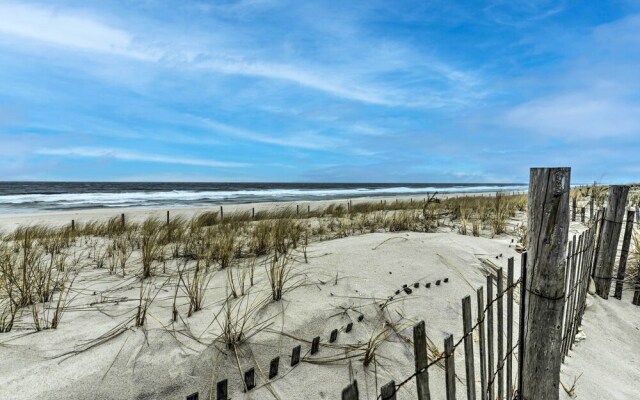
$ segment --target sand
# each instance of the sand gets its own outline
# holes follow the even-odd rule
[[[412,325],[421,320],[426,321],[427,336],[441,352],[444,338],[451,333],[457,342],[462,333],[461,299],[470,294],[475,308],[475,289],[486,284],[484,260],[506,269],[509,256],[519,265],[519,254],[513,249],[510,233],[495,238],[464,236],[447,226],[434,233],[374,233],[312,243],[307,250],[308,264],[298,252],[290,284],[281,301],[271,302],[268,282],[263,265],[256,266],[255,284],[247,295],[233,301],[234,310],[244,310],[246,305],[267,304],[249,315],[245,327],[248,336],[235,355],[216,339],[221,334],[225,300],[229,293],[227,271],[214,271],[202,310],[187,318],[187,299],[183,292],[178,295],[180,319],[173,324],[171,318],[176,266],[170,263],[165,274],[159,265],[151,282],[153,296],[145,327],[135,327],[131,320],[138,304],[140,281],[131,273],[124,277],[86,265],[74,283],[72,300],[57,330],[34,331],[27,313],[10,333],[0,334],[0,398],[5,399],[179,399],[197,391],[205,399],[218,380],[228,379],[231,399],[335,399],[349,382],[350,373],[359,383],[361,399],[374,399],[378,388],[392,379],[399,383],[413,372]],[[582,399],[638,399],[634,384],[640,380],[640,314],[625,291],[625,301],[592,298],[583,320],[586,339],[576,344],[562,369],[562,382],[569,387],[578,374],[575,392]],[[12,226],[38,221],[53,224],[75,218],[110,218],[115,210],[103,210],[33,216],[2,216],[0,224]],[[384,341],[377,349],[375,362],[363,366],[363,350],[370,339],[384,330],[390,322],[396,330],[387,328]],[[434,399],[445,399],[444,371],[439,367],[430,368],[431,392]],[[457,396],[466,397],[462,345],[456,351]],[[255,366],[258,388],[243,394],[240,372]],[[266,379],[271,358],[280,356],[280,374],[273,380]],[[414,380],[400,390],[398,399],[416,399]],[[302,345],[302,362],[293,368],[289,365],[292,347]],[[140,219],[166,210],[125,210],[129,217]],[[310,342],[314,336],[322,337],[319,354],[309,355]],[[334,328],[339,330],[337,342],[328,344],[329,334]],[[405,284],[412,288],[412,294],[395,294]],[[576,234],[585,228],[579,223],[572,223],[571,231]],[[378,305],[390,296],[395,296],[382,311]],[[509,225],[519,224],[524,216],[520,213]],[[349,322],[354,323],[351,333],[344,332]],[[437,287],[434,281],[449,278]],[[200,210],[180,210],[192,214]]]

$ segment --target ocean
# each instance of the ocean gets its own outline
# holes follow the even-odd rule
[[[104,208],[129,207],[181,207],[283,201],[325,200],[383,196],[410,195],[422,196],[428,193],[453,193],[527,190],[527,185],[515,183],[507,184],[483,183],[306,183],[214,183],[130,182],[0,182],[0,213],[5,214]]]

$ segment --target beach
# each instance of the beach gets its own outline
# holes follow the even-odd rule
[[[526,219],[525,213],[514,208],[500,233],[494,233],[488,222],[477,235],[461,231],[460,221],[438,216],[427,233],[408,219],[409,228],[393,228],[404,214],[422,218],[422,207],[409,198],[361,199],[340,202],[344,208],[381,207],[371,214],[388,221],[359,232],[355,227],[359,214],[316,214],[336,202],[283,202],[224,206],[224,213],[229,221],[252,210],[278,212],[288,209],[291,222],[308,228],[312,239],[302,241],[274,266],[270,255],[234,255],[227,265],[217,257],[186,256],[168,241],[162,254],[153,259],[148,278],[140,279],[145,251],[134,248],[122,268],[108,249],[129,231],[78,236],[64,249],[66,269],[58,267],[54,275],[62,287],[49,303],[37,305],[39,312],[24,310],[17,315],[12,331],[0,334],[0,351],[5,361],[0,368],[0,397],[16,399],[37,398],[57,399],[182,398],[196,392],[214,399],[218,383],[226,380],[230,398],[266,399],[335,398],[354,378],[358,381],[361,398],[374,398],[382,383],[412,375],[414,366],[411,329],[419,321],[425,321],[430,359],[436,359],[444,352],[443,341],[450,333],[459,338],[463,329],[460,302],[465,295],[475,299],[477,289],[486,284],[486,276],[507,270],[509,257],[520,265],[517,229]],[[621,384],[601,386],[594,379],[608,368],[595,360],[602,342],[614,340],[630,350],[637,345],[638,314],[630,316],[629,305],[618,305],[590,296],[583,330],[587,340],[579,341],[563,370],[562,381],[568,388],[581,373],[573,391],[582,398],[634,398],[634,390],[614,375],[607,381]],[[164,224],[167,209],[86,210],[0,217],[4,231],[38,224],[62,228],[69,234],[69,220],[75,220],[79,229],[91,220],[106,221],[125,213],[126,223],[144,227],[144,220],[155,217]],[[430,370],[432,398],[444,398],[444,363]],[[219,208],[172,208],[170,217],[187,219]],[[640,369],[633,356],[628,364],[621,364],[625,379],[640,378]],[[273,288],[274,271],[284,273],[281,298],[274,301]],[[64,312],[55,330],[50,327],[59,296],[63,296]],[[459,379],[464,382],[464,356],[461,345],[455,363]],[[253,368],[256,387],[249,391],[243,385],[246,370]],[[415,398],[415,383],[398,390],[399,399]],[[278,375],[269,379],[270,361],[279,356]],[[584,232],[586,225],[572,221],[570,235]],[[620,315],[599,327],[600,313]],[[301,345],[300,362],[292,366],[292,350]],[[495,195],[484,194],[478,204],[495,204]],[[240,222],[239,232],[261,222]],[[313,338],[319,337],[318,353],[311,354]],[[200,293],[199,307],[194,307],[194,291]],[[517,308],[520,289],[513,290]],[[459,385],[458,395],[463,397],[464,385]],[[222,218],[212,228],[225,226]],[[307,205],[314,214],[306,219]],[[33,328],[37,319],[41,330]]]

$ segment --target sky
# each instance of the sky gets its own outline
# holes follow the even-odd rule
[[[0,180],[300,182],[528,182],[530,167],[572,166],[572,182],[640,182],[640,1],[523,0],[463,1],[435,0],[398,1],[377,0],[341,2],[268,0],[209,1],[167,0],[41,1],[0,1]]]

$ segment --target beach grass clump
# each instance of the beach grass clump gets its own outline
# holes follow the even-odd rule
[[[250,235],[249,242],[249,251],[256,256],[260,256],[268,254],[269,251],[270,253],[272,241],[271,237],[272,233],[272,226],[271,222],[267,220],[263,220],[256,223]]]
[[[239,296],[243,296],[247,293],[248,287],[254,286],[254,274],[257,257],[253,256],[246,257],[243,263],[239,263],[236,268],[228,268],[227,270],[228,284],[231,294],[234,298],[238,298]]]
[[[187,315],[189,317],[194,313],[202,309],[207,288],[212,278],[212,273],[207,271],[207,269],[202,267],[202,261],[199,259],[195,261],[195,267],[191,270],[187,269],[187,262],[185,262],[183,268],[178,272],[179,276],[179,280],[182,284],[182,288],[189,300],[189,307]]]
[[[509,207],[502,194],[497,193],[494,199],[493,212],[491,218],[491,226],[493,230],[494,235],[498,235],[504,233],[506,230],[507,220],[509,213]]]
[[[153,264],[160,256],[163,250],[161,243],[163,231],[160,221],[156,218],[148,218],[143,223],[141,227],[141,244],[140,248],[141,252],[142,272],[142,279],[146,279],[152,275],[152,270]]]
[[[292,258],[290,253],[279,253],[276,251],[265,264],[266,268],[267,276],[270,285],[273,302],[281,300],[286,285],[292,276]]]

